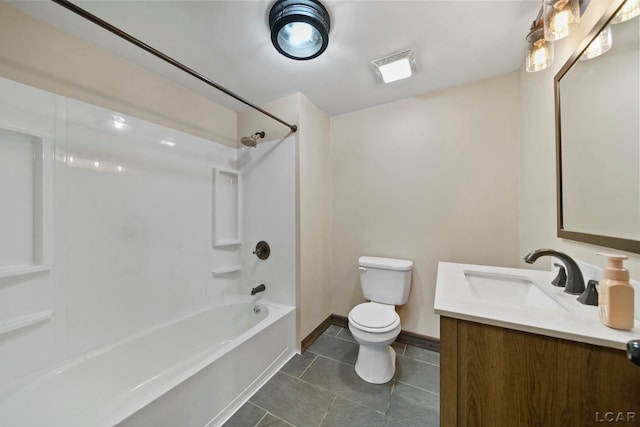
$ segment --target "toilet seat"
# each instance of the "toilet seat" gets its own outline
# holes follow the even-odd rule
[[[348,318],[350,322],[359,329],[366,332],[377,333],[385,333],[397,328],[400,324],[400,318],[395,309],[396,306],[371,302],[359,304],[350,311]]]

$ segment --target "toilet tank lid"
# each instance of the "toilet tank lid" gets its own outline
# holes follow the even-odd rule
[[[406,271],[411,270],[413,266],[413,262],[409,260],[367,256],[363,256],[359,258],[359,266],[364,267],[377,268],[382,269],[393,270]]]

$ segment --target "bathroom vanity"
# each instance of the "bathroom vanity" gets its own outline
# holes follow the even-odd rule
[[[625,348],[628,340],[640,338],[640,322],[630,331],[619,331],[608,328],[599,322],[595,307],[582,305],[575,300],[576,296],[567,294],[549,284],[554,277],[551,272],[449,263],[439,263],[434,311],[441,316],[441,426],[584,426],[615,422],[624,425],[640,425],[640,368],[627,359]]]

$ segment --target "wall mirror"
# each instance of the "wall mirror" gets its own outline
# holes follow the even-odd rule
[[[608,11],[558,73],[555,77],[556,149],[557,157],[558,237],[574,240],[640,254],[640,17],[636,16],[620,23],[625,7],[625,2],[619,8]]]

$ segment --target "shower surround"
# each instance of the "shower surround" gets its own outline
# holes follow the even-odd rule
[[[43,373],[126,338],[249,292],[259,281],[268,287],[259,297],[290,308],[291,314],[285,315],[288,354],[294,353],[295,323],[295,145],[294,138],[260,144],[255,148],[234,149],[220,144],[0,78],[0,189],[5,207],[0,222],[0,359],[0,403]],[[274,254],[266,261],[259,260],[251,253],[258,239],[270,242]],[[224,320],[208,326],[212,328],[226,328]]]

